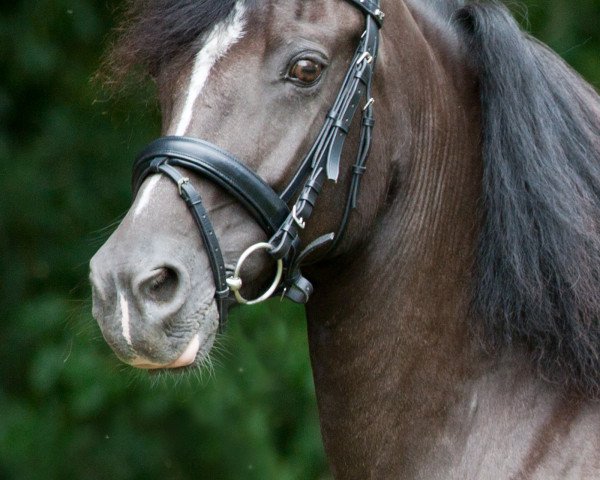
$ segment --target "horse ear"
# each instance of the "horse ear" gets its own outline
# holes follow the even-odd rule
[[[466,51],[478,75],[482,117],[482,148],[483,168],[481,233],[478,247],[473,310],[478,328],[494,346],[525,345],[547,377],[597,395],[600,391],[600,96],[555,54],[521,30],[506,8],[497,2],[478,2],[459,9],[453,16],[465,39]]]

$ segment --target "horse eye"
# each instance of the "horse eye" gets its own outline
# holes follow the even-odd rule
[[[290,68],[286,78],[303,86],[310,86],[316,83],[321,76],[323,69],[323,65],[313,60],[304,58],[296,61]]]

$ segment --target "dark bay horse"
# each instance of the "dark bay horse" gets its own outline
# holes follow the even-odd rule
[[[366,164],[354,165],[373,122],[370,113],[351,122],[337,182],[326,181],[311,218],[304,223],[295,208],[287,217],[305,245],[339,229],[356,175],[362,175],[358,197],[342,236],[302,258],[303,272],[315,288],[307,307],[309,344],[325,448],[336,479],[600,479],[600,207],[600,99],[595,91],[548,49],[521,31],[504,6],[494,1],[424,0],[383,0],[377,13],[378,2],[339,0],[133,0],[107,62],[116,83],[131,69],[142,67],[156,81],[169,146],[181,147],[180,136],[203,140],[211,158],[231,152],[266,184],[245,173],[241,176],[260,191],[281,191],[291,181],[326,121],[337,121],[331,110],[349,68],[375,64],[370,95],[361,92],[359,109],[377,115]],[[122,360],[141,369],[183,369],[201,365],[209,354],[224,314],[215,249],[220,249],[228,272],[248,247],[271,238],[246,204],[206,174],[156,161],[164,151],[148,164],[159,174],[146,173],[128,215],[91,262],[95,316],[108,343]],[[273,258],[252,253],[241,273],[244,297],[260,294],[271,281]],[[188,196],[199,191],[211,223],[200,236]],[[354,60],[355,49],[372,38],[378,40],[378,52]]]

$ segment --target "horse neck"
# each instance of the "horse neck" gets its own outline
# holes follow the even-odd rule
[[[455,467],[466,475],[470,465],[461,465],[467,438],[476,433],[493,438],[498,433],[483,420],[494,416],[496,409],[515,414],[507,429],[526,418],[533,436],[540,419],[555,407],[554,394],[525,369],[518,355],[495,362],[480,352],[470,335],[469,318],[471,275],[479,222],[477,208],[481,189],[480,126],[477,82],[463,61],[455,37],[428,21],[418,10],[401,5],[386,18],[387,25],[403,25],[383,31],[382,63],[378,65],[379,92],[395,109],[382,115],[371,161],[379,171],[395,172],[397,179],[391,181],[387,199],[366,242],[356,250],[314,270],[316,292],[308,308],[310,350],[324,442],[335,475],[344,478],[396,478],[428,478]],[[507,379],[511,379],[509,395],[506,391]],[[509,440],[508,430],[502,440]],[[384,143],[391,138],[395,144]]]

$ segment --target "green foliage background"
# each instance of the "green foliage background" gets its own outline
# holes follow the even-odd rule
[[[129,181],[131,160],[140,147],[159,133],[157,111],[148,91],[139,91],[116,103],[107,101],[90,80],[98,63],[118,2],[105,0],[18,0],[0,8],[0,477],[4,479],[323,479],[329,476],[321,446],[302,310],[275,302],[256,309],[237,309],[217,357],[213,375],[206,371],[197,377],[163,380],[135,373],[119,364],[103,341],[91,316],[86,264],[130,203]],[[596,86],[600,85],[600,0],[529,0],[525,4],[510,3],[516,14],[528,29],[551,45]]]

